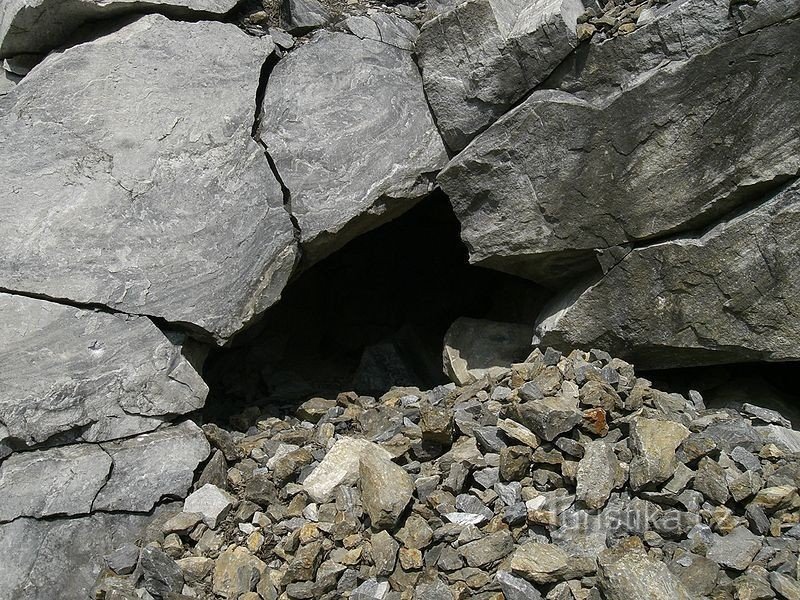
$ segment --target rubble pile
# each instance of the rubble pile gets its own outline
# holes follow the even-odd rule
[[[358,600],[481,598],[517,600],[799,598],[798,555],[800,548],[800,435],[778,412],[745,403],[740,410],[706,408],[700,393],[663,393],[635,373],[632,365],[601,351],[562,353],[535,350],[523,363],[488,370],[482,378],[461,387],[451,384],[430,390],[394,388],[378,399],[350,393],[308,400],[290,418],[264,417],[251,410],[239,419],[254,423],[245,433],[229,431],[211,423],[202,427],[214,450],[181,508],[156,519],[138,545],[128,543],[106,557],[94,597],[115,600],[192,597],[249,600],[352,598]]]

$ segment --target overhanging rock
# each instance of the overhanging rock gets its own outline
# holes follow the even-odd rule
[[[658,244],[633,250],[598,281],[573,296],[562,296],[541,314],[537,329],[538,342],[545,346],[568,347],[602,347],[634,360],[644,368],[662,368],[757,360],[774,361],[800,361],[800,256],[797,251],[800,241],[800,183],[795,182],[762,204],[697,236],[678,237]]]
[[[283,207],[282,192],[259,145],[250,137],[261,66],[272,49],[271,42],[248,37],[233,25],[209,22],[180,23],[152,14],[107,36],[51,56],[33,70],[15,90],[0,99],[0,254],[0,288],[78,303],[103,305],[121,312],[153,316],[181,324],[224,342],[278,298],[297,255],[292,224]]]
[[[537,91],[472,142],[438,177],[462,225],[462,237],[470,251],[470,261],[544,282],[560,281],[592,266],[592,251],[627,242],[654,238],[707,223],[771,185],[789,179],[800,171],[800,135],[795,117],[800,110],[800,99],[793,84],[800,76],[800,56],[794,50],[794,41],[800,36],[800,20],[775,25],[725,43],[685,61],[668,64],[606,105],[591,104],[562,91]]]

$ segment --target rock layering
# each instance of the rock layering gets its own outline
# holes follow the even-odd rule
[[[787,440],[800,441],[799,432],[771,423],[783,419],[776,412],[706,409],[699,393],[689,398],[656,390],[626,362],[601,351],[562,353],[534,351],[525,362],[493,369],[497,375],[460,388],[452,384],[427,391],[396,387],[378,399],[345,392],[333,400],[314,399],[298,409],[299,418],[249,417],[254,424],[246,434],[206,427],[220,464],[203,472],[196,496],[214,495],[213,515],[225,515],[214,525],[195,511],[180,513],[143,536],[137,571],[124,574],[137,560],[138,548],[114,570],[124,549],[110,554],[96,589],[116,592],[118,598],[136,598],[143,588],[156,597],[177,593],[200,598],[328,598],[449,600],[457,598],[566,599],[792,598],[798,590],[800,456]],[[562,417],[543,400],[556,400],[575,409],[578,419],[552,437],[547,428]],[[185,511],[211,510],[191,496]],[[527,417],[530,404],[540,406],[537,420]],[[532,386],[541,390],[541,399],[528,400]],[[774,427],[781,429],[784,442],[771,437]],[[320,482],[332,483],[321,494]]]
[[[144,314],[184,324],[224,341],[277,299],[294,265],[296,250],[292,225],[282,205],[282,194],[262,150],[251,136],[260,69],[273,47],[271,42],[248,37],[232,25],[216,23],[177,23],[155,14],[147,16],[113,34],[48,57],[12,93],[0,98],[0,163],[4,175],[0,187],[0,247],[5,258],[0,270],[0,288],[78,303],[100,305],[131,314]]]

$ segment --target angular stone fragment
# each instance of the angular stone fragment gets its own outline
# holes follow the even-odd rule
[[[713,544],[706,554],[707,558],[716,562],[725,568],[743,571],[747,568],[762,546],[761,538],[753,534],[746,527],[738,527],[726,536],[715,536]]]
[[[537,333],[540,343],[559,347],[601,345],[613,352],[636,361],[637,366],[659,368],[751,360],[785,361],[800,358],[800,325],[788,316],[800,309],[800,279],[797,275],[800,259],[792,250],[800,241],[800,182],[795,182],[753,208],[712,228],[700,236],[686,236],[631,251],[614,269],[572,298],[563,297],[540,315]]]
[[[191,513],[199,513],[207,526],[213,529],[216,528],[221,519],[225,517],[236,501],[234,497],[212,484],[206,484],[188,496],[185,501],[184,506],[184,511]]]
[[[157,598],[164,598],[171,594],[178,594],[183,588],[184,580],[183,573],[177,563],[164,552],[157,547],[147,546],[141,550],[140,559],[144,588],[151,594]]]
[[[616,547],[602,552],[598,559],[600,586],[607,600],[630,600],[636,598],[646,598],[654,600],[693,600],[694,596],[686,589],[678,578],[672,574],[664,563],[654,560],[648,556],[638,538],[632,538]]]
[[[234,546],[221,553],[215,564],[213,576],[213,591],[221,596],[230,600],[236,599],[246,592],[255,590],[256,586],[260,580],[268,571],[267,565],[242,546]]]
[[[446,153],[425,101],[420,75],[409,52],[378,42],[340,33],[321,32],[277,64],[270,76],[266,89],[259,138],[265,143],[291,198],[291,210],[299,224],[302,245],[309,261],[315,261],[339,248],[355,237],[401,214],[432,189],[431,175],[445,164]]]
[[[512,572],[538,584],[554,583],[569,578],[574,572],[570,565],[571,559],[563,550],[553,544],[530,542],[517,548],[511,558],[510,565]]]
[[[359,475],[359,458],[364,449],[376,456],[391,460],[391,455],[378,445],[366,440],[345,437],[338,440],[328,452],[322,462],[303,480],[303,487],[311,499],[320,503],[328,501],[336,488],[340,486],[348,486],[356,483]]]
[[[498,570],[496,577],[506,600],[541,600],[541,593],[532,585],[520,577],[516,577],[506,571]]]
[[[131,314],[144,314],[183,324],[223,342],[277,300],[294,264],[296,249],[292,224],[284,209],[281,189],[259,145],[251,137],[254,106],[261,67],[272,49],[271,42],[247,36],[233,24],[174,22],[156,14],[140,19],[114,33],[49,56],[12,93],[0,98],[0,213],[0,251],[6,259],[0,266],[0,288],[88,304],[98,304]]]
[[[132,543],[127,543],[110,554],[104,557],[104,563],[118,575],[126,575],[132,573],[138,564],[140,555],[140,548]]]
[[[90,513],[94,499],[109,477],[112,465],[111,457],[98,446],[85,444],[14,454],[0,465],[0,522],[9,521],[21,516],[38,518],[55,515],[74,515]]]
[[[707,457],[703,457],[700,461],[694,477],[694,489],[702,493],[706,499],[717,505],[725,504],[729,497],[729,491],[726,482],[726,476],[725,471],[718,463]]]
[[[462,317],[456,320],[450,327],[445,335],[443,356],[445,373],[458,385],[466,385],[479,379],[498,366],[521,362],[530,352],[533,329],[528,325],[500,322]]]
[[[146,11],[159,12],[178,18],[220,17],[234,8],[238,0],[114,0],[103,2],[92,0],[9,0],[0,7],[0,59],[26,53],[44,53],[66,42],[72,33],[87,22],[139,13]]]
[[[664,482],[674,474],[676,461],[675,452],[681,442],[689,436],[690,432],[686,427],[672,421],[649,419],[637,416],[632,422],[630,443],[634,452],[634,458],[630,465],[630,484],[633,490],[640,490],[647,486],[653,485]]]
[[[470,0],[428,22],[423,26],[417,46],[426,91],[444,139],[452,151],[459,152],[477,134],[486,128],[546,77],[577,44],[575,29],[577,17],[585,10],[579,0],[537,0],[527,3],[516,3],[506,0]]]
[[[371,537],[371,550],[373,561],[379,577],[387,577],[394,571],[397,560],[397,554],[400,546],[396,540],[386,531],[381,531]]]
[[[14,439],[16,444],[31,445],[47,441],[50,437],[83,428],[73,436],[88,441],[101,441],[132,435],[156,428],[166,416],[194,411],[203,406],[208,388],[177,347],[147,318],[132,318],[70,307],[30,298],[0,293],[0,362],[3,366],[3,383],[0,390],[0,440]]]
[[[548,441],[553,441],[557,436],[572,430],[582,419],[582,414],[577,408],[577,400],[570,399],[563,395],[545,397],[539,400],[516,404],[514,408],[519,418],[518,420],[538,436]]]
[[[368,450],[362,450],[360,457],[359,478],[363,506],[369,516],[373,529],[393,529],[397,524],[401,515],[410,501],[415,488],[412,479],[404,469],[390,460]]]
[[[325,25],[332,20],[332,14],[318,0],[283,0],[281,11],[281,24],[285,30],[294,35],[302,35]]]
[[[611,445],[599,440],[584,444],[585,452],[584,456],[579,462],[577,475],[576,498],[585,503],[588,508],[597,510],[602,508],[608,499],[612,490],[622,484],[623,472],[621,466]]]
[[[800,25],[796,19],[738,38],[686,60],[662,68],[607,104],[591,104],[565,92],[541,89],[490,127],[443,170],[438,179],[449,198],[462,227],[461,234],[470,251],[471,262],[541,281],[555,282],[590,267],[593,250],[663,235],[718,217],[762,188],[796,175],[800,166],[800,136],[787,124],[798,109],[796,96],[775,93],[773,81],[797,78],[800,58],[789,51],[790,41],[797,38]],[[729,127],[744,121],[748,127]]]
[[[470,567],[483,568],[491,564],[504,558],[514,550],[514,540],[509,531],[497,531],[463,546],[458,550]]]
[[[113,470],[108,481],[98,494],[93,505],[93,510],[147,512],[164,497],[185,497],[190,487],[197,467],[209,455],[210,447],[200,428],[191,421],[186,421],[180,424],[129,439],[101,444],[113,461]]]

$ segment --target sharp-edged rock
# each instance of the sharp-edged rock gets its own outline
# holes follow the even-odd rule
[[[800,325],[789,316],[800,310],[799,258],[792,249],[800,242],[800,182],[794,182],[757,206],[698,235],[682,237],[634,250],[602,278],[572,297],[563,296],[540,315],[537,330],[538,342],[559,347],[600,345],[643,366],[673,367],[753,360],[784,361],[800,359]]]
[[[220,18],[237,6],[237,0],[113,0],[102,2],[94,0],[7,0],[0,9],[0,59],[26,53],[44,53],[68,41],[71,35],[84,23],[145,12],[158,12],[179,18]]]
[[[194,329],[223,342],[277,300],[295,262],[296,248],[292,224],[284,209],[281,187],[272,175],[263,150],[251,137],[260,69],[273,47],[271,41],[250,38],[232,24],[174,22],[155,14],[140,19],[114,33],[50,56],[11,93],[0,99],[0,164],[4,173],[0,186],[0,251],[6,257],[0,268],[0,288],[82,304],[102,305],[121,312],[150,315]]]
[[[281,8],[281,24],[285,30],[294,35],[303,35],[317,28],[322,27],[331,21],[333,17],[328,9],[321,3],[317,0],[283,0]]]
[[[395,528],[403,512],[407,507],[415,489],[412,479],[404,469],[390,460],[366,449],[361,451],[359,471],[359,482],[364,508],[369,516],[373,528],[390,530]]]
[[[800,21],[787,21],[719,45],[688,60],[670,63],[606,104],[592,104],[564,91],[538,90],[493,125],[448,164],[438,179],[453,205],[473,263],[553,284],[591,267],[593,250],[665,235],[709,221],[753,197],[759,190],[796,175],[800,169],[800,140],[789,116],[798,111],[796,96],[776,93],[773,82],[797,79],[800,57],[789,54],[789,40],[799,36]]]
[[[302,245],[308,261],[315,261],[339,248],[355,237],[404,212],[432,190],[432,177],[447,161],[445,150],[427,106],[419,73],[409,52],[378,42],[341,33],[321,32],[276,65],[267,83],[259,136],[266,146],[289,193],[291,210],[299,224]]]
[[[677,447],[690,435],[689,430],[681,424],[671,421],[650,419],[638,417],[633,420],[631,428],[631,445],[634,455],[630,465],[630,484],[633,489],[637,490],[663,482],[672,477],[677,463],[676,454]]]
[[[580,0],[538,0],[528,3],[517,3],[506,0],[469,0],[423,25],[417,45],[425,89],[444,139],[450,150],[457,152],[464,148],[475,135],[481,132],[544,79],[578,43],[575,31],[577,17],[585,10]]]
[[[148,318],[135,318],[76,308],[30,298],[0,293],[0,361],[3,365],[3,384],[0,388],[0,441],[13,440],[15,445],[36,445],[58,435],[63,440],[103,441],[128,436],[155,429],[168,417],[193,411],[203,407],[208,388],[181,352]]]
[[[212,484],[205,484],[186,498],[184,505],[184,510],[188,513],[199,513],[207,526],[213,529],[217,527],[222,518],[223,520],[235,503],[236,499],[225,491]]]
[[[624,473],[611,445],[599,440],[584,444],[585,453],[578,466],[576,483],[576,498],[585,503],[588,508],[596,510],[603,508],[612,491],[623,483]]]

